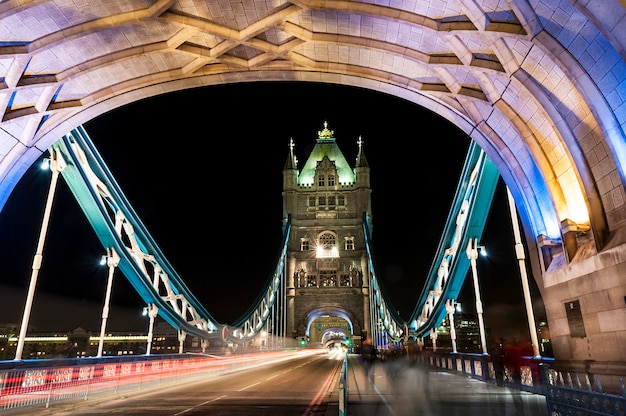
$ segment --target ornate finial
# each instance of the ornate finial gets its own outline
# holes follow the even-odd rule
[[[295,146],[293,139],[294,138],[290,138],[289,147],[291,152],[292,150],[292,153]]]
[[[322,139],[325,138],[333,138],[334,132],[334,131],[329,130],[327,127],[328,124],[326,120],[324,123],[324,128],[322,131],[318,131],[318,138]]]
[[[359,136],[359,138],[357,142],[357,143],[359,147],[360,150],[361,148],[364,143],[364,141],[363,141],[361,136]]]

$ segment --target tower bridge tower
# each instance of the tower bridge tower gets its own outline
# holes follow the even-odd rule
[[[362,139],[358,140],[358,153],[354,169],[350,166],[336,142],[334,134],[325,122],[313,148],[301,170],[298,169],[293,140],[290,141],[288,158],[283,173],[283,221],[291,215],[291,233],[287,250],[287,333],[297,338],[307,339],[310,345],[320,345],[339,339],[344,339],[357,344],[371,334],[368,261],[363,228],[364,220],[371,224],[371,204],[370,169],[364,154]]]

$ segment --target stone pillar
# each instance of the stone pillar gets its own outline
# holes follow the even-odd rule
[[[561,232],[563,241],[562,242],[566,257],[567,263],[569,264],[575,255],[578,248],[576,233],[578,230],[577,224],[572,221],[568,219],[564,219],[561,223]]]
[[[542,271],[545,272],[549,267],[554,257],[554,249],[556,244],[553,240],[546,236],[541,234],[537,237],[537,241],[540,254],[539,258],[541,263]]]
[[[294,281],[296,260],[294,255],[289,253],[288,257],[287,266],[285,273],[286,273],[287,283],[286,287],[288,292],[294,288],[295,287],[295,283]]]
[[[294,281],[296,260],[294,254],[289,254],[286,273],[287,280],[286,295],[286,319],[287,321],[285,337],[290,337],[295,336],[296,329],[295,324],[295,288]]]
[[[370,305],[370,290],[369,286],[370,278],[367,255],[363,255],[361,258],[362,280],[362,287],[361,289],[363,297],[363,317],[362,336],[371,338],[373,334],[372,327],[371,319],[370,318],[371,314]]]

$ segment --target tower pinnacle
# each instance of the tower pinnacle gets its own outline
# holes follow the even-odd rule
[[[318,138],[321,139],[329,139],[334,138],[334,131],[327,129],[328,123],[327,121],[324,121],[324,129],[320,131],[318,131]]]

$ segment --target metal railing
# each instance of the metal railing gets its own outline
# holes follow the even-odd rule
[[[541,364],[544,383],[544,391],[550,416],[583,415],[601,415],[622,416],[626,415],[626,390],[623,379],[618,380],[621,391],[621,395],[604,392],[599,376],[595,375],[593,386],[588,374],[581,375],[585,382],[581,382],[581,376],[577,372],[573,376],[568,372],[564,373],[554,370],[545,364]]]
[[[339,416],[344,416],[347,414],[348,392],[348,355],[347,352],[344,358],[342,369],[340,373],[339,388]]]
[[[507,387],[514,388],[545,396],[549,416],[626,416],[626,390],[623,379],[619,376],[616,386],[612,385],[611,391],[605,391],[602,384],[600,375],[591,376],[586,373],[581,374],[555,370],[556,362],[551,358],[523,357],[519,371],[520,376],[518,380],[514,380],[509,370],[505,368],[502,384]],[[444,369],[451,372],[488,382],[497,383],[496,370],[490,356],[481,354],[427,352],[412,357],[420,363]]]

